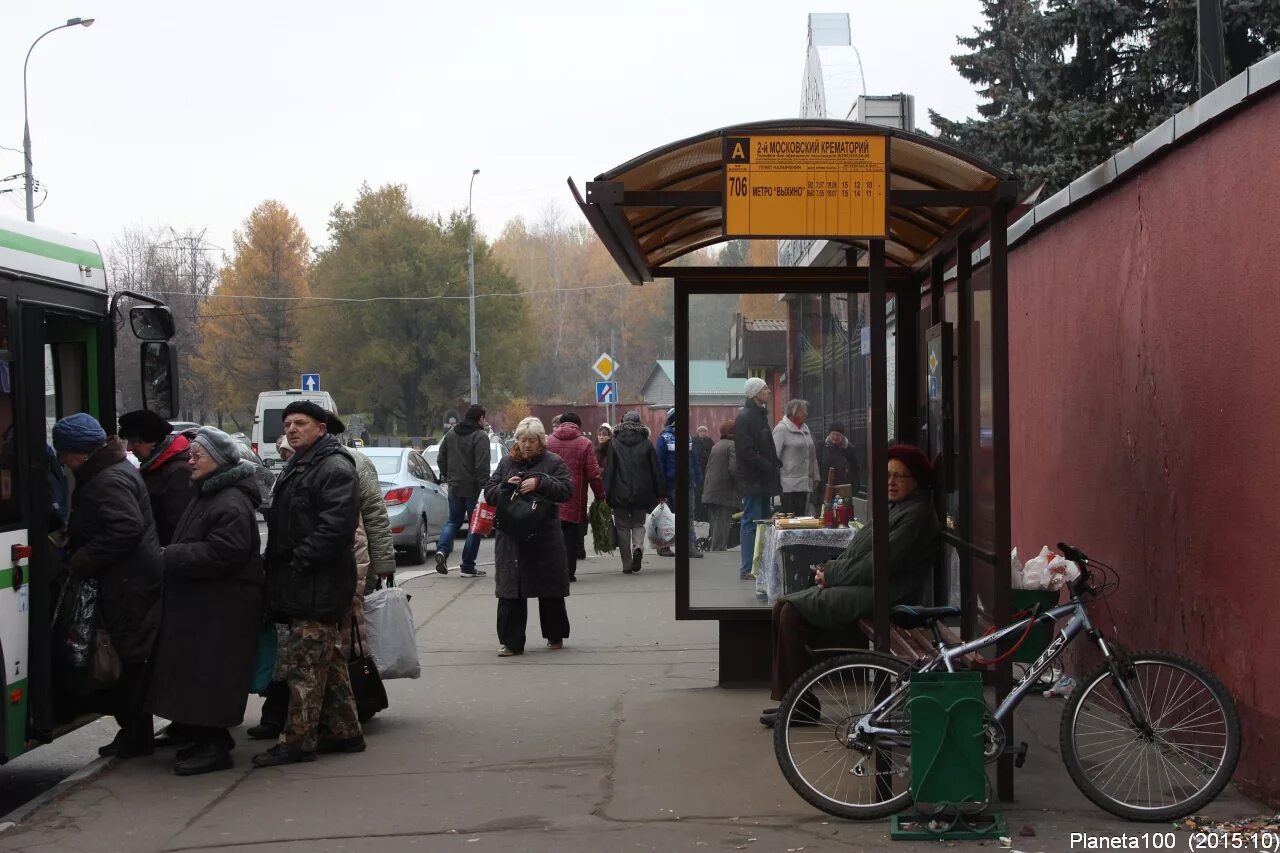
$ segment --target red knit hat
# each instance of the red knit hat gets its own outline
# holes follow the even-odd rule
[[[888,447],[888,460],[899,460],[905,465],[921,487],[930,488],[933,483],[933,467],[925,453],[915,446],[904,444],[898,444]]]

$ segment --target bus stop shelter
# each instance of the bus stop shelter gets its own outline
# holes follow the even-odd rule
[[[676,429],[682,439],[689,436],[690,300],[709,294],[776,294],[779,300],[817,295],[823,306],[844,305],[844,317],[822,321],[845,337],[844,359],[863,358],[868,371],[835,371],[843,384],[858,380],[866,416],[867,509],[873,528],[874,580],[874,646],[890,650],[889,543],[887,526],[874,521],[888,516],[887,449],[894,441],[921,445],[939,467],[940,485],[933,491],[945,541],[934,570],[934,601],[962,607],[961,635],[975,637],[983,620],[1004,625],[1011,613],[1009,558],[1011,552],[1006,225],[1019,200],[1013,175],[922,135],[853,122],[799,119],[744,124],[707,132],[657,148],[570,189],[585,216],[625,276],[636,286],[669,277],[675,286]],[[677,441],[676,616],[680,619],[713,619],[719,622],[720,683],[725,687],[767,681],[771,650],[768,607],[709,605],[691,594],[689,447]],[[677,260],[699,249],[732,239],[827,241],[840,248],[838,266],[717,267],[688,265]],[[1012,756],[1000,759],[998,794],[1012,798]],[[1012,688],[1008,661],[996,667],[991,678],[1001,698]],[[889,322],[895,335],[893,375],[889,370]],[[835,369],[825,345],[814,357]],[[956,585],[945,581],[949,566],[958,566]],[[855,312],[862,338],[852,344]]]

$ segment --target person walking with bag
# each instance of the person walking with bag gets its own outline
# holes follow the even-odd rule
[[[571,498],[573,486],[569,472],[560,456],[548,450],[546,432],[539,418],[527,417],[515,429],[516,442],[486,485],[485,500],[496,507],[496,543],[495,593],[497,598],[497,633],[501,645],[499,657],[524,654],[529,597],[538,598],[541,629],[550,649],[559,650],[571,632],[565,600],[569,593],[566,544],[556,505]]]
[[[284,431],[295,453],[278,479],[268,519],[268,542],[265,554],[269,611],[277,621],[288,624],[287,639],[280,651],[289,692],[287,721],[277,745],[253,758],[254,766],[265,767],[314,760],[316,752],[355,752],[365,748],[346,662],[339,654],[340,625],[349,615],[357,584],[353,547],[358,516],[359,492],[355,464],[334,436],[328,434],[329,413],[311,401],[294,401],[283,410]],[[318,743],[322,723],[332,739]]]
[[[152,717],[144,708],[147,692],[147,661],[153,648],[160,617],[162,557],[148,494],[140,475],[126,459],[125,445],[118,437],[108,437],[99,422],[89,414],[78,413],[59,420],[52,429],[52,441],[60,462],[72,473],[75,485],[67,531],[70,585],[92,581],[97,584],[96,612],[99,632],[118,660],[118,672],[84,672],[87,682],[86,710],[112,715],[121,728],[112,742],[98,750],[100,755],[127,758],[152,754]]]
[[[229,729],[241,724],[255,660],[263,607],[263,569],[256,511],[261,502],[252,463],[241,460],[235,440],[221,430],[204,426],[197,431],[189,451],[196,496],[180,520],[172,543],[163,549],[164,575],[163,611],[153,664],[148,710],[177,724],[190,745],[179,750],[173,771],[182,777],[231,768],[234,742]]]
[[[605,498],[612,509],[621,557],[623,573],[640,572],[642,565],[647,515],[663,500],[665,485],[655,447],[649,441],[649,433],[637,411],[627,413],[614,431],[604,473]]]
[[[715,444],[709,454],[704,482],[703,501],[709,512],[710,528],[710,551],[727,551],[729,534],[732,524],[732,515],[741,508],[741,497],[732,475],[734,459],[733,421],[725,421],[719,427],[720,441]]]
[[[561,416],[561,421],[547,441],[547,449],[563,459],[572,480],[573,492],[570,498],[559,506],[559,516],[566,544],[566,558],[570,582],[575,582],[579,557],[578,546],[583,540],[587,521],[587,490],[589,486],[597,501],[603,499],[604,489],[593,442],[582,433],[580,416],[570,411]]]
[[[463,524],[468,524],[483,487],[490,479],[490,438],[485,428],[486,410],[477,404],[468,408],[462,423],[449,430],[441,442],[437,460],[442,480],[448,484],[449,517],[438,538],[435,557],[436,571],[442,575],[448,572],[447,560],[452,551],[455,539]],[[483,577],[486,573],[475,568],[481,537],[469,531],[464,544],[459,574],[465,577]]]

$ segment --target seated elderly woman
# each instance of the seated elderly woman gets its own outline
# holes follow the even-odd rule
[[[780,700],[792,682],[816,662],[805,646],[813,646],[824,634],[841,633],[846,635],[855,627],[858,620],[872,615],[874,602],[873,585],[873,539],[871,524],[861,529],[840,556],[817,568],[815,587],[789,594],[775,604],[773,612],[773,666],[771,699]],[[916,599],[933,563],[939,543],[939,524],[929,496],[933,471],[927,456],[916,447],[896,444],[888,450],[889,543],[890,557],[890,602],[894,604]],[[761,716],[762,724],[772,727],[776,716],[776,707]]]

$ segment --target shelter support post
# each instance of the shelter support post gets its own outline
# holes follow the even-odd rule
[[[888,517],[887,446],[887,333],[886,310],[886,252],[883,240],[871,240],[869,255],[869,295],[871,362],[871,408],[869,420],[869,466],[868,476],[873,534],[873,585],[875,640],[876,649],[886,653],[889,649],[890,625],[890,565]]]
[[[956,527],[957,535],[966,542],[972,541],[972,455],[975,449],[975,410],[973,404],[974,372],[979,351],[973,323],[974,308],[971,281],[971,240],[968,234],[960,235],[957,244],[956,269],[958,375],[957,392],[958,455],[956,462],[956,489],[958,493]],[[961,636],[968,641],[976,637],[976,602],[972,574],[972,556],[967,550],[959,549],[958,556],[961,603]]]
[[[945,280],[946,256],[937,256],[931,260],[929,282],[929,327],[934,326],[945,321]],[[937,606],[950,604],[948,598],[950,589],[947,570],[948,564],[945,548],[939,548],[934,566],[933,585],[933,604]],[[934,509],[940,521],[945,525],[948,499],[947,488],[953,488],[952,483],[934,485]],[[940,445],[945,448],[951,447],[951,441],[943,440]],[[941,469],[946,472],[948,460],[943,459]],[[923,400],[923,410],[927,419],[927,400]],[[917,365],[917,371],[924,367],[923,362]]]
[[[1010,479],[1010,427],[1008,366],[1009,344],[1008,317],[1007,236],[1005,227],[992,227],[990,234],[990,277],[991,283],[993,459],[995,492],[993,541],[996,561],[993,574],[993,605],[997,623],[1003,625],[1009,622],[1012,611],[1010,574],[1006,563],[1012,547]],[[997,794],[1003,802],[1014,798],[1013,754],[1005,754],[1000,758],[997,773]],[[997,703],[1007,696],[1012,687],[1012,663],[1008,659],[996,667]],[[993,223],[1006,222],[1007,205],[998,202],[992,209]],[[1014,743],[1013,721],[1011,716],[1006,727],[1007,742]]]

